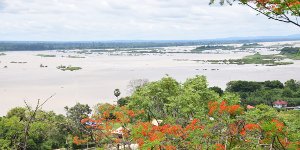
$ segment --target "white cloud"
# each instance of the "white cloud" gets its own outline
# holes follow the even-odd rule
[[[124,0],[87,0],[83,1],[77,0],[0,0],[0,40],[137,40],[160,39],[201,39],[238,36],[282,35],[295,34],[299,33],[299,29],[291,25],[270,20],[262,16],[257,16],[255,12],[246,7],[238,5],[221,7],[219,6],[208,6],[208,0]]]

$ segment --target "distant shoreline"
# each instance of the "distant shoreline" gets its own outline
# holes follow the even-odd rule
[[[226,38],[222,39],[200,40],[141,40],[107,41],[0,41],[0,51],[37,51],[58,50],[74,50],[107,49],[132,48],[158,48],[162,47],[183,46],[211,45],[234,44],[254,43],[263,42],[279,42],[296,41],[300,41],[300,35],[298,36],[272,37],[250,38],[252,37],[246,38]]]

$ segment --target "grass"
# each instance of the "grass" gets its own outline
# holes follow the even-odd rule
[[[12,63],[17,64],[15,63],[24,64],[28,62],[20,62],[13,61],[9,62]]]
[[[296,60],[300,60],[300,53],[298,54],[285,54],[285,56],[291,59]]]
[[[63,71],[74,71],[83,69],[80,67],[67,66],[60,65],[62,66],[58,66],[57,69],[59,69]]]
[[[292,62],[276,62],[273,64],[278,65],[289,65],[294,63]]]
[[[238,47],[242,50],[244,50],[248,48],[255,48],[263,46],[263,45],[256,43],[246,43],[244,44],[240,47]]]
[[[80,56],[75,56],[69,55],[66,57],[71,58],[84,58],[86,57]]]
[[[46,57],[56,57],[56,55],[52,55],[42,54],[38,54],[35,56]]]
[[[261,55],[258,53],[256,53],[256,54],[248,56],[245,57],[241,59],[237,59],[221,60],[209,60],[205,61],[208,62],[212,64],[236,64],[240,65],[247,64],[260,64],[270,66],[287,65],[293,64],[293,62],[281,62],[286,58],[285,56],[277,55]]]
[[[256,53],[256,54],[248,56],[245,57],[241,59],[241,63],[248,64],[276,64],[274,63],[282,60],[286,58],[285,57],[277,55],[261,55],[258,53]]]
[[[207,50],[214,50],[218,49],[227,50],[233,50],[234,48],[234,46],[223,46],[221,45],[213,46],[207,45],[209,46],[202,46],[198,47],[190,52],[201,52]]]
[[[300,48],[298,47],[283,47],[285,48],[281,49],[281,53],[279,53],[291,59],[296,60],[300,60]]]

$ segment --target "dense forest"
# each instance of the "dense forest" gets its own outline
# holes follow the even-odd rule
[[[94,41],[80,42],[82,41],[74,42],[64,42],[38,41],[34,42],[34,41],[29,42],[23,41],[0,41],[0,51],[28,51],[51,50],[55,50],[90,49],[107,49],[130,48],[140,48],[157,47],[180,46],[210,45],[231,44],[241,43],[240,44],[250,43],[263,42],[270,42],[290,40],[299,40],[300,37],[291,38],[287,37],[267,38],[268,37],[260,38],[238,39],[229,39],[231,38],[226,39],[204,40],[182,40],[174,41],[170,40],[154,41]],[[253,46],[252,44],[247,46]]]
[[[236,48],[233,46],[214,46],[208,45],[206,46],[202,46],[198,47],[194,50],[192,51],[195,52],[199,52],[207,50],[214,50],[218,49],[225,50],[233,50]]]
[[[284,55],[291,59],[300,60],[300,48],[298,47],[286,47],[282,49],[280,54]]]
[[[134,42],[128,41],[112,41],[110,42],[0,42],[0,51],[24,51],[29,50],[33,51],[46,50],[63,50],[84,49],[104,49],[131,48],[138,48],[157,47],[178,46],[194,45],[203,44],[204,44],[204,42],[198,41],[149,41],[138,41]]]
[[[232,81],[227,84],[226,92],[230,92],[237,93],[241,98],[241,104],[245,106],[248,105],[252,105],[265,104],[271,106],[274,101],[279,100],[283,100],[287,101],[289,106],[300,106],[300,83],[292,79],[287,81],[284,84],[277,80],[273,81],[258,82],[250,81]]]
[[[286,100],[289,106],[300,106],[300,82],[291,79],[285,82],[275,81],[256,82],[250,81],[233,81],[229,82],[225,91],[218,87],[209,87],[205,76],[196,76],[181,83],[171,77],[167,76],[158,81],[152,82],[145,80],[135,80],[129,87],[132,94],[128,97],[119,98],[122,94],[117,88],[113,93],[118,99],[118,104],[99,104],[94,107],[78,103],[73,107],[65,107],[66,115],[61,115],[44,111],[36,107],[19,107],[11,109],[6,116],[0,117],[0,149],[18,149],[41,150],[62,148],[77,149],[90,148],[107,149],[111,148],[118,149],[134,149],[138,147],[142,149],[164,149],[168,150],[183,149],[216,149],[220,150],[227,149],[300,149],[300,136],[299,132],[300,126],[299,118],[300,110],[274,109],[271,104],[278,99]]]

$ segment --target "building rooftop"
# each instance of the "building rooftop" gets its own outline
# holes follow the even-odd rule
[[[282,100],[278,100],[272,103],[275,105],[287,105],[288,103],[286,101]]]

